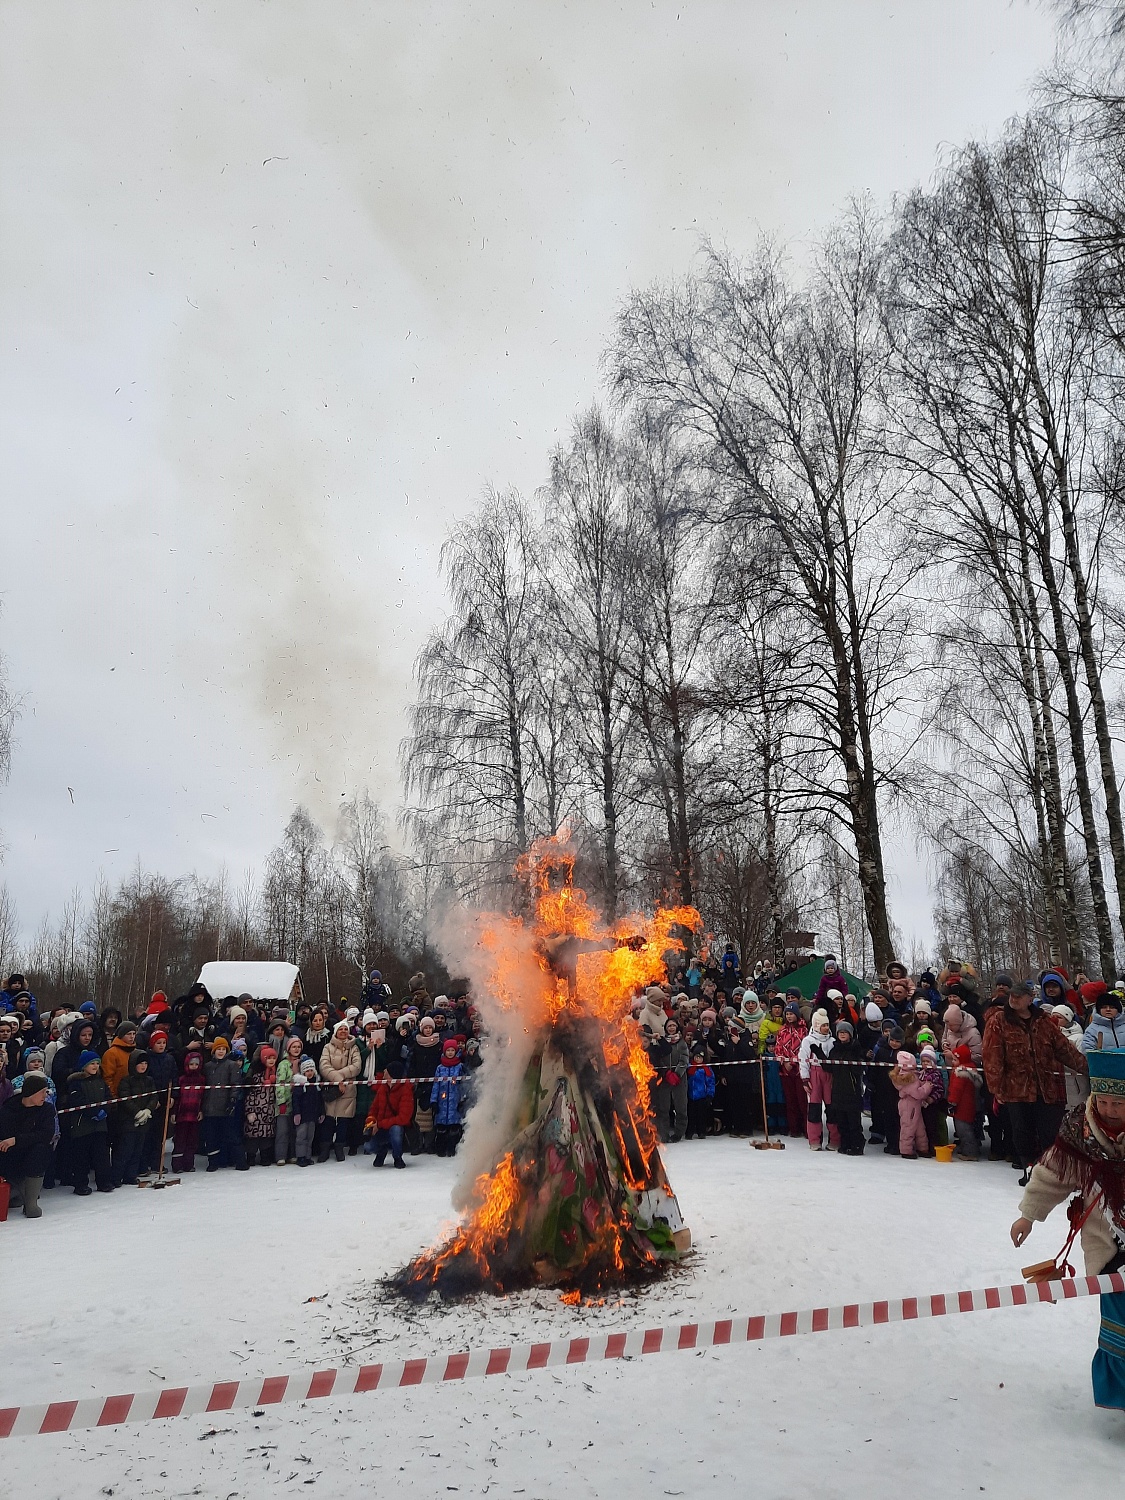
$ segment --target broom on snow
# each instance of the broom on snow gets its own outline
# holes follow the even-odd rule
[[[779,1140],[771,1140],[768,1127],[768,1115],[766,1099],[766,1089],[764,1073],[764,1060],[759,1056],[758,1063],[760,1072],[763,1127],[765,1134],[765,1140],[761,1142],[756,1141],[750,1142],[754,1149],[763,1150],[785,1149],[784,1142]]]
[[[172,1095],[172,1085],[169,1084],[166,1097],[158,1171],[154,1179],[140,1180],[137,1185],[142,1188],[149,1187],[159,1189],[174,1185],[179,1185],[181,1180],[178,1176],[165,1179],[164,1174],[165,1153]]]

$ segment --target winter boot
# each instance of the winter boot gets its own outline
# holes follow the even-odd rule
[[[335,1161],[340,1162],[344,1162],[346,1153],[345,1148],[342,1144],[337,1144],[334,1148]]]
[[[322,1146],[317,1154],[316,1161],[320,1164],[326,1163],[331,1153],[331,1144]]]
[[[29,1177],[22,1180],[21,1188],[23,1200],[23,1214],[26,1218],[35,1219],[42,1216],[42,1210],[38,1201],[43,1182],[43,1177]]]

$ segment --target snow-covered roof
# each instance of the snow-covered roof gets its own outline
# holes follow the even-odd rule
[[[214,999],[248,994],[255,1000],[288,1001],[297,987],[300,995],[300,972],[297,965],[280,961],[214,961],[203,964],[198,981],[203,984]]]

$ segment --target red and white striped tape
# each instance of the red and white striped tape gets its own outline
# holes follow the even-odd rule
[[[409,1358],[351,1368],[212,1382],[131,1394],[0,1408],[0,1438],[49,1434],[181,1416],[198,1415],[411,1387],[683,1350],[691,1350],[996,1309],[1053,1303],[1106,1293],[1125,1293],[1125,1275],[1117,1274],[852,1304],[768,1315],[738,1316],[710,1321],[558,1339],[544,1342]]]

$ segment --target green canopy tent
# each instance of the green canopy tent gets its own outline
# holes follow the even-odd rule
[[[805,999],[811,1000],[815,998],[819,985],[824,973],[824,959],[817,958],[805,964],[794,971],[779,978],[777,982],[782,993],[789,988],[797,988]],[[841,968],[840,975],[845,982],[848,992],[859,998],[865,998],[873,987],[862,979]]]

